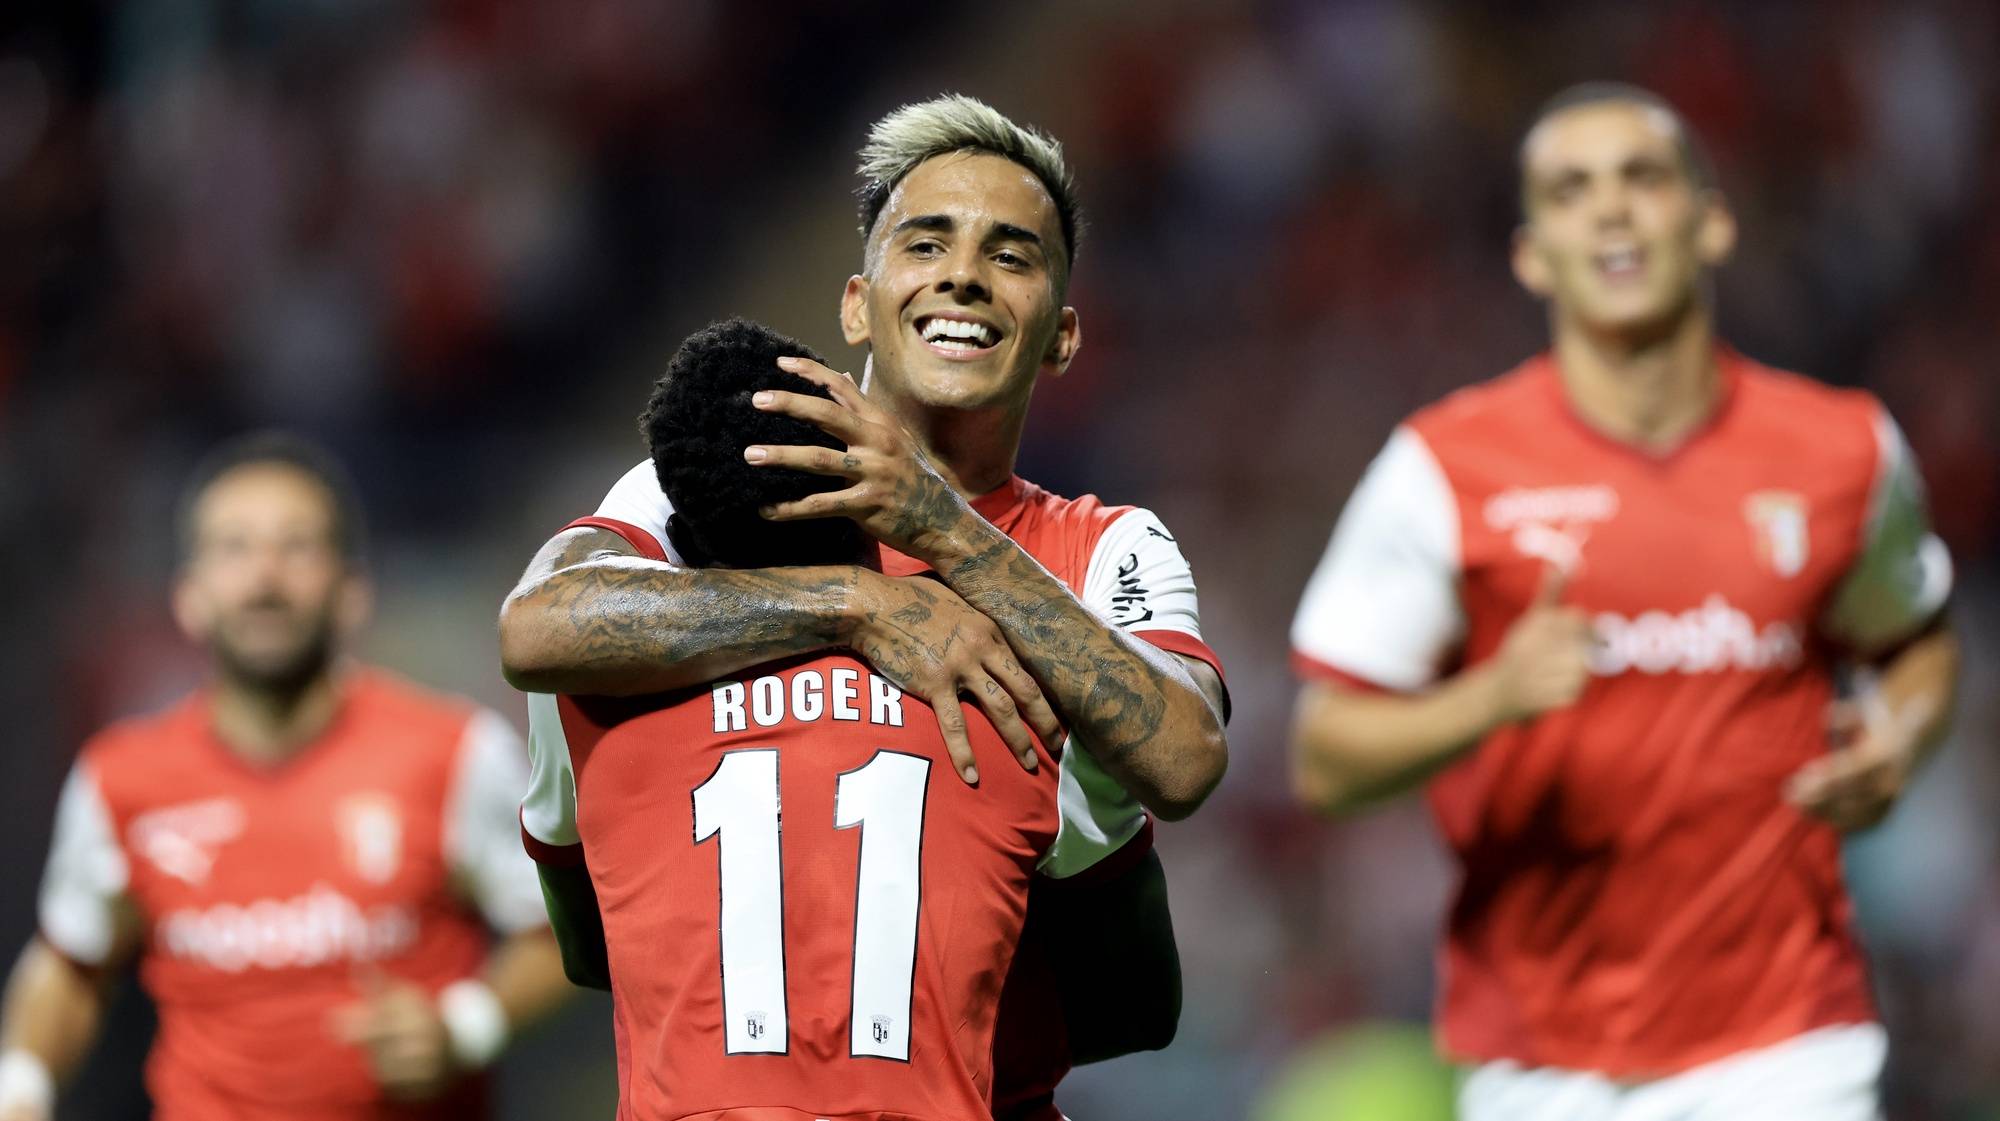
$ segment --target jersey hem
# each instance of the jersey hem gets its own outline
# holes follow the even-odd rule
[[[574,867],[584,863],[584,851],[581,841],[565,845],[554,845],[534,837],[523,823],[520,830],[523,847],[528,854],[537,864],[550,867]]]
[[[1043,877],[1068,885],[1089,885],[1115,878],[1129,871],[1153,850],[1155,837],[1153,819],[1147,815],[1138,831],[1122,845],[1087,867],[1067,877]]]
[[[1839,1027],[1879,1025],[1879,1018],[1868,1013],[1819,1017],[1779,1032],[1750,1032],[1727,1042],[1712,1042],[1696,1048],[1662,1051],[1659,1059],[1636,1052],[1595,1051],[1587,1047],[1543,1047],[1497,1048],[1483,1055],[1474,1049],[1455,1046],[1450,1042],[1448,1028],[1438,1031],[1438,1048],[1451,1062],[1468,1068],[1495,1062],[1512,1062],[1529,1069],[1549,1069],[1598,1075],[1620,1081],[1643,1081],[1673,1077],[1703,1066],[1783,1044],[1812,1032]]]

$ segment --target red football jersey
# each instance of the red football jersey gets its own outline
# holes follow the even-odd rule
[[[1839,871],[1838,836],[1783,801],[1785,779],[1827,747],[1825,714],[1839,657],[1876,652],[1912,634],[1936,614],[1950,584],[1949,561],[1926,525],[1919,479],[1897,429],[1874,399],[1759,366],[1725,349],[1718,356],[1724,392],[1712,419],[1669,454],[1649,454],[1600,435],[1572,413],[1549,356],[1420,412],[1398,431],[1355,492],[1302,604],[1292,637],[1301,670],[1406,691],[1493,655],[1552,563],[1571,573],[1562,599],[1594,617],[1593,679],[1576,705],[1495,732],[1431,783],[1430,805],[1463,870],[1443,957],[1442,1040],[1451,1055],[1642,1076],[1662,1074],[1874,1013]]]
[[[338,714],[319,738],[276,767],[258,767],[233,753],[213,734],[207,693],[198,693],[160,715],[118,723],[86,744],[63,791],[41,902],[42,936],[58,951],[88,966],[104,962],[112,947],[119,909],[132,906],[145,923],[139,977],[158,1007],[159,1030],[147,1068],[148,1085],[161,1121],[458,1119],[485,1116],[483,1084],[473,1079],[442,1102],[416,1108],[385,1103],[358,1049],[334,1039],[329,1014],[359,998],[356,970],[365,964],[437,991],[482,969],[491,925],[508,932],[546,924],[533,867],[518,850],[512,805],[527,776],[523,744],[504,720],[462,701],[427,692],[379,670],[357,670],[344,677]]]
[[[1193,578],[1175,541],[1151,512],[1129,507],[1108,507],[1094,498],[1064,499],[1017,478],[974,502],[974,509],[1016,540],[1106,620],[1160,647],[1218,664],[1200,636]],[[924,1091],[928,1118],[988,1117],[994,1107],[1022,1121],[1059,1117],[1049,1097],[1068,1067],[1065,1053],[1046,1044],[1061,1037],[1053,993],[1040,993],[1048,974],[1032,961],[1015,960],[998,1028],[982,1017],[968,1020],[947,1043],[933,1040],[917,1052],[959,1067]],[[955,925],[940,938],[962,937],[977,956],[1000,951],[1003,969],[1018,931],[1026,880],[1015,878],[1036,834],[987,787],[1033,779],[1004,757],[981,760],[982,790],[969,791],[952,775],[928,707],[906,698],[905,732],[930,745],[918,754],[932,761],[925,788],[945,806],[963,803],[966,814],[999,816],[981,826],[991,835],[968,835],[951,843],[975,846],[963,854],[968,869],[978,860],[999,871],[987,874],[970,916],[980,916],[963,934]],[[1052,822],[1057,834],[1028,864],[1043,874],[1061,877],[1077,874],[1116,853],[1118,861],[1142,855],[1148,846],[1143,811],[1079,747],[1063,752],[1059,772],[1044,778],[1061,797],[1040,809],[1060,812]],[[590,794],[583,774],[570,774],[578,736],[592,736],[598,721],[566,699],[531,695],[529,720],[536,773],[521,814],[529,846],[547,859],[563,859],[560,849],[587,838]],[[672,508],[660,492],[651,463],[642,463],[621,479],[594,517],[580,521],[618,532],[646,556],[671,560],[665,527]],[[849,1065],[821,1064],[820,1075],[801,1065],[801,1078],[825,1077],[863,1117],[872,1117],[892,1102],[910,1102],[911,1074],[875,1059],[853,1060],[837,1049],[824,1053]],[[976,961],[977,983],[955,980],[953,992],[972,995],[990,1013],[1000,976],[990,976],[984,956],[964,960],[952,949],[952,970]],[[673,1101],[671,1079],[662,1081],[644,1070],[653,1057],[638,1052],[636,1040],[628,1040],[627,1103],[650,1082],[661,1086],[660,1101]],[[745,1106],[773,1100],[754,1098],[759,1076],[732,1073],[748,1067],[725,1062],[717,1076],[739,1080],[736,1102]],[[964,1033],[975,1027],[997,1037],[998,1067],[992,1073],[991,1108],[986,1102],[988,1057]],[[833,986],[840,1032],[874,1028],[854,1020],[844,989]],[[852,969],[844,957],[809,975],[811,985],[828,986],[827,977],[848,977]],[[920,563],[889,553],[883,567],[893,575],[921,572]],[[784,771],[783,796],[789,824],[795,814],[791,771]],[[871,740],[864,736],[846,767],[868,765]],[[999,749],[990,729],[968,709],[970,724],[981,729],[988,753]],[[785,898],[792,898],[792,854],[785,851]],[[704,744],[699,781],[718,765]],[[853,866],[855,840],[842,838],[845,865]],[[681,1117],[683,1113],[638,1111],[630,1117]],[[829,1099],[805,1096],[788,1099],[792,1105]],[[865,664],[834,661],[865,675]],[[589,859],[594,880],[600,876],[594,849]],[[812,1088],[807,1082],[771,1084],[797,1086],[802,1095]],[[822,775],[817,785],[829,789],[836,780]],[[857,889],[850,881],[833,878],[851,894]],[[853,914],[856,905],[850,897],[840,914]],[[790,1119],[801,1115],[779,1111],[769,1116]],[[714,854],[703,854],[714,877]],[[761,670],[752,677],[794,672]],[[822,677],[822,689],[832,671],[815,669]],[[787,902],[786,929],[795,921]],[[713,1046],[699,1054],[725,1053]],[[835,1116],[824,1110],[805,1117]],[[666,750],[655,743],[653,759]],[[854,1042],[841,1033],[835,1043]],[[628,1024],[620,1015],[621,1039]],[[814,990],[820,1004],[829,995]],[[800,729],[808,743],[814,733]],[[853,952],[842,942],[840,955]]]
[[[667,704],[564,698],[560,703],[575,783],[577,826],[603,916],[619,1028],[621,1118],[842,1119],[956,1121],[987,1116],[993,1017],[1025,909],[1029,877],[1058,834],[1057,769],[1050,759],[1034,774],[1011,763],[990,724],[970,719],[983,781],[972,789],[955,777],[933,714],[850,657],[831,657],[760,669]]]

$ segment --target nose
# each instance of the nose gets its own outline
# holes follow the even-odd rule
[[[991,292],[983,276],[983,256],[975,250],[955,252],[948,261],[944,273],[937,281],[936,290],[942,294],[954,294],[964,301],[982,301],[990,299]]]
[[[1629,225],[1631,218],[1630,194],[1622,184],[1614,182],[1596,192],[1596,223],[1601,228],[1614,229]]]

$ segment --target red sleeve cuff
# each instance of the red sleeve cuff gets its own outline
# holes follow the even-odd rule
[[[1400,691],[1357,675],[1294,649],[1291,656],[1292,670],[1302,680],[1327,682],[1358,691],[1372,693],[1395,693]]]
[[[665,562],[668,558],[662,545],[652,533],[636,525],[614,519],[592,516],[575,519],[563,527],[563,530],[586,527],[604,530],[618,535],[642,555],[653,560]]]
[[[574,867],[584,863],[585,856],[583,846],[580,842],[567,845],[553,845],[537,839],[528,830],[523,822],[520,831],[523,847],[531,858],[538,864],[551,867]]]
[[[60,959],[85,976],[94,979],[102,978],[108,972],[105,963],[93,963],[85,961],[71,954],[43,930],[37,929],[35,937],[39,941]]]
[[[1149,815],[1145,819],[1140,830],[1121,847],[1081,872],[1059,881],[1065,885],[1086,886],[1116,878],[1137,865],[1154,847],[1154,821]]]
[[[1166,630],[1132,631],[1133,636],[1168,652],[1201,661],[1214,669],[1223,686],[1223,719],[1226,724],[1231,711],[1231,705],[1226,674],[1219,658],[1207,644],[1198,638],[1179,631]]]

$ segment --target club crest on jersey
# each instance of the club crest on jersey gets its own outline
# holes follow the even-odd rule
[[[1487,527],[1507,535],[1520,554],[1541,559],[1564,571],[1575,572],[1581,563],[1583,548],[1595,524],[1612,519],[1621,505],[1616,491],[1606,484],[1528,488],[1512,488],[1493,495],[1485,502],[1482,512]]]
[[[364,792],[341,799],[335,809],[336,826],[340,834],[342,853],[349,866],[360,878],[369,883],[382,884],[394,878],[400,864],[402,835],[401,815],[395,802],[386,793]]]
[[[871,1017],[872,1035],[874,1041],[879,1044],[887,1042],[890,1036],[891,1018],[885,1015],[876,1015]]]
[[[1809,555],[1809,525],[1807,500],[1798,492],[1771,490],[1751,493],[1744,500],[1744,514],[1752,529],[1759,558],[1780,577],[1793,578],[1805,568]]]
[[[167,875],[198,887],[207,881],[221,847],[241,834],[246,824],[243,808],[235,799],[216,798],[157,809],[137,816],[127,829],[132,849]]]
[[[767,1015],[761,1011],[755,1011],[747,1014],[746,1018],[745,1031],[748,1037],[753,1040],[760,1039],[767,1033]]]

